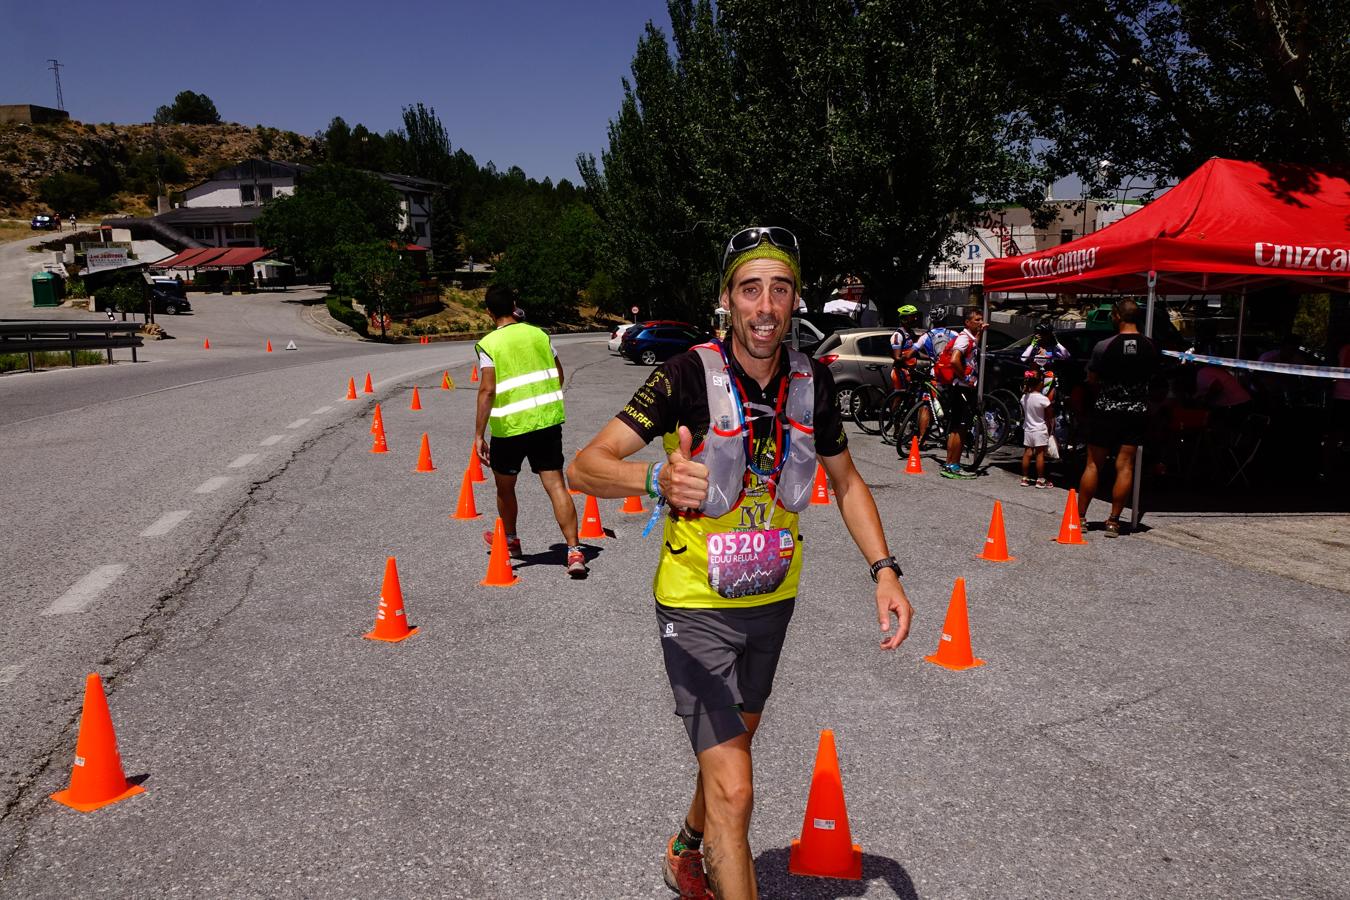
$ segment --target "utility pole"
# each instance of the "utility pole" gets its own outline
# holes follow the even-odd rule
[[[61,110],[65,109],[59,70],[63,65],[55,58],[46,60],[50,63],[49,68],[54,75],[57,103],[57,108]]]

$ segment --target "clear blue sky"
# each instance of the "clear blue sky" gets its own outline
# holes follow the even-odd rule
[[[665,0],[451,0],[442,3],[380,2],[321,3],[314,0],[240,0],[211,4],[149,0],[107,5],[74,0],[56,5],[16,0],[0,0],[0,103],[33,103],[55,107],[55,89],[47,58],[59,58],[66,109],[79,121],[144,123],[179,90],[190,89],[211,96],[224,120],[314,134],[336,115],[380,132],[399,127],[401,107],[419,101],[433,107],[447,128],[453,145],[502,170],[518,164],[530,177],[579,180],[574,161],[579,152],[599,153],[607,145],[606,123],[618,113],[625,78],[644,24],[650,19],[669,34]]]

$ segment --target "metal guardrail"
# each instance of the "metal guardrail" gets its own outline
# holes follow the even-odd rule
[[[24,354],[28,356],[29,372],[35,371],[35,352],[70,352],[71,367],[77,366],[76,350],[105,350],[109,364],[113,362],[113,349],[131,348],[133,362],[137,362],[137,349],[143,346],[143,338],[137,333],[141,327],[138,323],[101,321],[89,322],[21,320],[0,320],[0,354]]]

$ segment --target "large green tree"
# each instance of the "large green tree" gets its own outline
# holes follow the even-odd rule
[[[416,286],[416,278],[411,266],[392,244],[385,240],[360,243],[339,245],[340,267],[334,279],[334,286],[337,291],[360,300],[372,317],[378,319],[381,337],[387,337],[387,319],[407,310],[410,295]]]
[[[575,318],[575,311],[589,285],[594,291],[599,241],[599,223],[593,210],[584,204],[578,203],[567,207],[548,227],[533,229],[507,249],[498,264],[493,281],[512,288],[519,294],[531,319],[537,322],[553,322]]]
[[[990,199],[1031,198],[1043,174],[1034,166],[1029,123],[1015,111],[1018,96],[986,49],[1002,38],[998,26],[1005,14],[992,3],[929,0],[895,1],[788,0],[773,5],[738,0],[670,0],[671,43],[650,24],[639,43],[619,114],[611,124],[602,167],[587,157],[578,162],[604,227],[605,254],[620,288],[630,301],[659,300],[671,311],[693,316],[711,304],[723,241],[734,229],[758,222],[787,225],[802,239],[807,292],[821,291],[846,274],[857,274],[882,299],[896,299],[920,284],[956,229]]]
[[[1342,0],[1115,0],[1076,4],[1034,0],[1008,21],[1005,39],[992,49],[1002,57],[1008,77],[1019,83],[1039,135],[1046,140],[1046,160],[1058,174],[1076,173],[1093,190],[1148,186],[1188,174],[1211,156],[1326,165],[1350,163],[1350,7]]]
[[[220,124],[221,118],[213,101],[203,93],[186,90],[176,95],[172,104],[158,107],[152,120],[157,124]]]
[[[303,175],[299,180],[294,194],[277,198],[266,205],[256,224],[261,243],[294,260],[319,278],[330,278],[343,259],[341,246],[393,241],[399,237],[400,208],[398,195],[386,182],[372,175],[341,166],[324,164]]]

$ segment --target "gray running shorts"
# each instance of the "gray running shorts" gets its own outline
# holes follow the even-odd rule
[[[741,713],[761,713],[768,699],[786,632],[795,608],[795,598],[749,608],[685,609],[656,604],[658,628],[666,669],[675,699],[675,713],[683,720],[695,754],[747,732]]]

